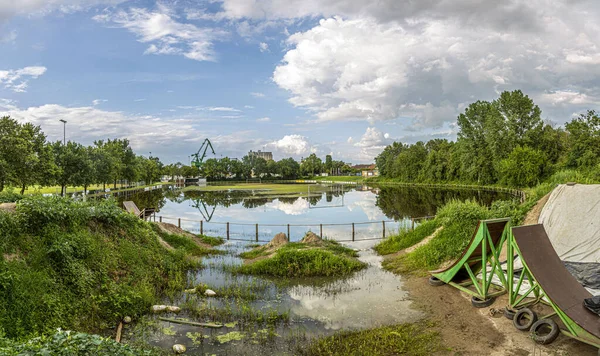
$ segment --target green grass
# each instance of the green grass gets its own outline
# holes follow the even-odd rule
[[[225,242],[223,238],[221,237],[214,237],[203,235],[197,235],[202,242],[209,245],[214,247],[217,246],[221,245]]]
[[[266,253],[266,247],[262,246],[263,247],[256,247],[251,250],[240,253],[239,256],[240,257],[244,259],[254,259],[265,255]]]
[[[436,220],[432,220],[424,222],[413,230],[407,229],[402,230],[396,235],[392,235],[375,246],[374,249],[378,254],[383,255],[394,253],[407,248],[416,244],[432,234],[440,226],[440,222]]]
[[[366,264],[355,259],[329,251],[315,248],[309,249],[302,247],[289,247],[278,250],[273,257],[257,261],[253,263],[233,268],[233,272],[244,274],[263,275],[281,277],[304,277],[327,276],[343,276],[359,270],[365,268]]]
[[[328,337],[318,339],[314,341],[307,347],[298,348],[297,354],[304,356],[356,356],[369,355],[388,356],[397,355],[420,356],[430,355],[441,350],[441,342],[439,334],[431,330],[431,324],[422,322],[414,324],[403,324],[359,331],[342,331]]]
[[[28,196],[19,202],[16,214],[0,213],[0,253],[11,256],[10,260],[0,260],[0,333],[11,339],[53,334],[58,328],[91,332],[100,332],[114,325],[126,315],[135,317],[146,313],[151,305],[159,302],[162,297],[172,295],[185,288],[187,281],[187,271],[199,265],[187,259],[184,252],[169,252],[159,244],[157,235],[150,224],[122,211],[114,201],[80,202],[61,198]]]

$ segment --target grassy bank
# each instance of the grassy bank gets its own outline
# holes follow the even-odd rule
[[[263,184],[257,183],[240,183],[238,184],[217,185],[197,186],[188,186],[183,189],[184,192],[189,191],[246,191],[246,192],[250,191],[257,195],[292,194],[308,194],[310,188],[310,193],[323,192],[327,190],[326,186],[311,184],[283,184],[267,183]]]
[[[375,250],[382,255],[391,254],[414,245],[432,233],[438,227],[443,226],[443,228],[429,243],[417,248],[412,252],[395,257],[386,259],[383,264],[385,268],[399,273],[421,271],[435,269],[443,262],[457,258],[461,253],[468,243],[479,220],[488,219],[510,217],[514,226],[520,225],[528,211],[535,205],[537,201],[550,192],[559,184],[569,182],[588,183],[594,183],[595,181],[576,171],[562,171],[553,175],[546,181],[533,188],[526,189],[527,200],[522,203],[516,200],[504,201],[496,201],[489,207],[482,206],[474,201],[451,201],[439,209],[435,219],[419,226],[413,231],[402,231],[398,234],[390,237],[375,246]]]
[[[315,340],[307,347],[297,350],[298,355],[309,356],[319,356],[323,355],[338,356],[380,355],[384,356],[398,355],[421,356],[431,355],[441,349],[441,341],[439,335],[433,331],[428,323],[422,322],[413,324],[403,324],[359,331],[342,331],[328,337]]]
[[[245,259],[259,259],[253,262],[234,268],[235,273],[284,277],[306,277],[329,276],[344,276],[364,268],[366,264],[356,259],[357,253],[353,250],[345,247],[334,241],[322,241],[319,245],[296,242],[283,245],[275,250],[264,247],[259,247],[239,255]]]
[[[18,203],[16,213],[0,212],[0,250],[2,257],[0,264],[0,332],[10,339],[21,339],[38,335],[51,335],[58,328],[98,333],[115,326],[124,316],[136,317],[147,312],[151,305],[159,301],[161,296],[169,295],[186,287],[186,271],[198,265],[186,259],[186,253],[179,249],[168,251],[159,243],[158,236],[150,224],[122,211],[113,201],[87,202],[77,202],[57,197],[44,198],[31,196],[23,199]]]

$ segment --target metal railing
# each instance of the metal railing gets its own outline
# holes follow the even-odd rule
[[[325,239],[329,239],[342,242],[376,240],[383,239],[398,232],[402,229],[414,229],[423,220],[434,218],[434,216],[416,217],[407,218],[399,221],[391,220],[345,223],[272,224],[264,223],[212,222],[175,217],[171,217],[153,214],[151,218],[154,222],[169,223],[188,231],[208,236],[221,237],[227,240],[268,243],[277,233],[285,233],[289,241],[297,241],[310,231]]]

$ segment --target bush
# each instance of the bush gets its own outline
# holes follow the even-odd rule
[[[133,317],[145,313],[150,306],[165,295],[170,295],[184,288],[187,282],[187,270],[197,265],[187,260],[184,252],[169,252],[159,244],[157,235],[149,224],[116,208],[115,202],[75,202],[68,199],[52,197],[27,197],[18,204],[17,213],[0,213],[1,254],[13,254],[8,258],[0,259],[0,332],[10,338],[22,338],[51,333],[58,327],[93,332],[112,326],[126,314]]]
[[[20,201],[23,197],[23,195],[16,193],[12,191],[2,191],[4,192],[0,192],[0,203],[11,203]]]
[[[84,355],[111,356],[115,355],[122,356],[157,355],[161,353],[151,350],[145,350],[118,343],[109,338],[104,338],[100,336],[68,331],[59,330],[52,335],[33,338],[25,342],[19,342],[4,338],[0,338],[0,352],[4,355],[10,356],[25,355]]]

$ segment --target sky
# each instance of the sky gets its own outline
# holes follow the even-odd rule
[[[541,107],[543,119],[558,126],[587,109],[596,109],[600,100],[600,5],[596,1],[578,0],[419,0],[163,0],[0,0],[0,114],[41,126],[51,142],[63,138],[62,119],[66,121],[66,138],[86,145],[105,138],[128,138],[137,154],[159,156],[164,163],[186,162],[207,137],[213,143],[217,157],[242,157],[250,150],[272,151],[276,160],[288,157],[299,159],[313,153],[356,164],[373,162],[374,157],[393,141],[408,143],[436,138],[456,139],[456,118],[471,102],[495,99],[502,91],[521,89]]]

